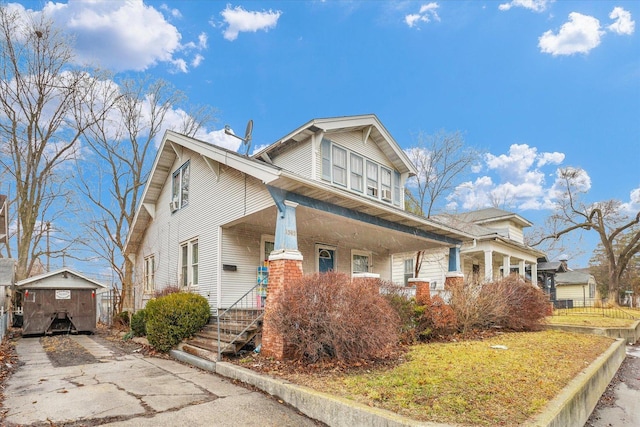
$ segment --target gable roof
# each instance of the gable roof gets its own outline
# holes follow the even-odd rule
[[[499,221],[510,220],[524,227],[528,227],[534,225],[530,221],[515,213],[492,207],[479,210],[462,213],[453,215],[464,221],[474,223],[479,225]]]
[[[306,178],[255,158],[244,156],[232,151],[168,130],[164,136],[153,165],[125,243],[125,254],[136,253],[145,231],[155,215],[155,204],[169,175],[176,158],[182,155],[183,149],[187,149],[200,155],[213,170],[216,163],[228,166],[260,180],[266,185],[271,185],[278,188],[323,202],[329,202],[341,207],[364,212],[371,216],[380,218],[409,227],[417,228],[425,232],[442,237],[443,241],[458,245],[462,239],[469,239],[473,237],[468,233],[445,223],[417,216],[393,206],[389,206],[369,200],[353,193],[319,181]]]
[[[270,157],[287,148],[290,144],[302,141],[317,133],[326,134],[339,131],[362,131],[364,140],[367,136],[373,140],[400,173],[407,173],[411,176],[417,174],[417,170],[406,154],[395,140],[382,124],[375,114],[346,116],[330,118],[316,118],[306,123],[267,147],[254,154],[252,157],[270,162]]]
[[[77,272],[71,270],[66,268],[31,277],[20,281],[16,283],[17,287],[22,288],[57,289],[61,288],[68,289],[89,289],[106,288],[106,286]]]
[[[555,281],[557,285],[577,285],[588,284],[592,279],[595,283],[595,280],[591,274],[579,271],[572,270],[571,271],[556,273],[555,277]]]

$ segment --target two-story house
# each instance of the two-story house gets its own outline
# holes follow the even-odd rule
[[[252,156],[244,156],[217,146],[172,132],[167,132],[160,146],[127,240],[125,254],[134,261],[138,300],[136,304],[141,307],[155,290],[176,285],[205,296],[211,305],[212,313],[231,305],[255,285],[260,272],[272,260],[293,260],[305,274],[333,270],[357,276],[371,275],[387,280],[392,280],[393,254],[424,249],[443,248],[453,259],[451,276],[459,275],[459,249],[464,241],[472,240],[471,235],[450,225],[416,216],[404,210],[404,188],[407,178],[416,173],[410,160],[374,114],[312,120]]]
[[[537,277],[538,258],[544,257],[544,253],[527,245],[524,240],[524,228],[533,225],[530,221],[514,213],[495,208],[487,208],[480,210],[457,214],[445,214],[434,216],[433,219],[469,233],[473,237],[463,243],[460,249],[460,270],[467,281],[479,283],[492,281],[516,272],[529,280]],[[449,263],[449,251],[441,249],[424,251],[418,277],[429,281],[433,290],[443,290]],[[415,251],[393,255],[393,280],[397,283],[407,283],[409,278],[413,278],[417,261]],[[538,280],[532,280],[536,285]]]

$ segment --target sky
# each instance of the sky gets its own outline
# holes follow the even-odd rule
[[[197,137],[236,150],[240,141],[223,134],[225,124],[241,136],[249,119],[254,120],[253,149],[268,145],[313,118],[375,113],[404,150],[416,145],[418,134],[461,131],[467,144],[483,150],[467,179],[445,200],[447,210],[464,211],[487,207],[497,199],[501,208],[513,211],[541,226],[553,207],[558,167],[582,167],[586,202],[620,199],[628,213],[640,211],[640,37],[636,22],[640,16],[640,1],[555,1],[551,0],[453,1],[141,1],[24,1],[8,4],[31,13],[47,12],[57,24],[74,35],[77,62],[89,62],[115,71],[121,76],[145,75],[166,79],[188,96],[190,103],[216,107],[217,123]],[[597,236],[587,233],[570,254],[570,265],[586,266]]]

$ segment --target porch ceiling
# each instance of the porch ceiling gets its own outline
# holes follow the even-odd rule
[[[345,245],[375,252],[381,252],[396,253],[441,247],[443,243],[399,231],[393,230],[326,212],[302,206],[297,206],[296,213],[297,233],[299,238],[314,242],[337,246]],[[265,234],[275,234],[277,211],[275,206],[247,216],[228,225],[245,230]]]

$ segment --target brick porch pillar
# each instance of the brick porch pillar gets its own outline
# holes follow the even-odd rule
[[[458,285],[462,285],[464,282],[464,277],[463,273],[459,272],[450,272],[446,274],[445,281],[445,289],[450,289],[451,286]]]
[[[410,285],[416,287],[416,296],[415,294],[416,302],[420,305],[430,305],[431,303],[430,282],[424,279],[418,278],[409,278],[408,281]]]

